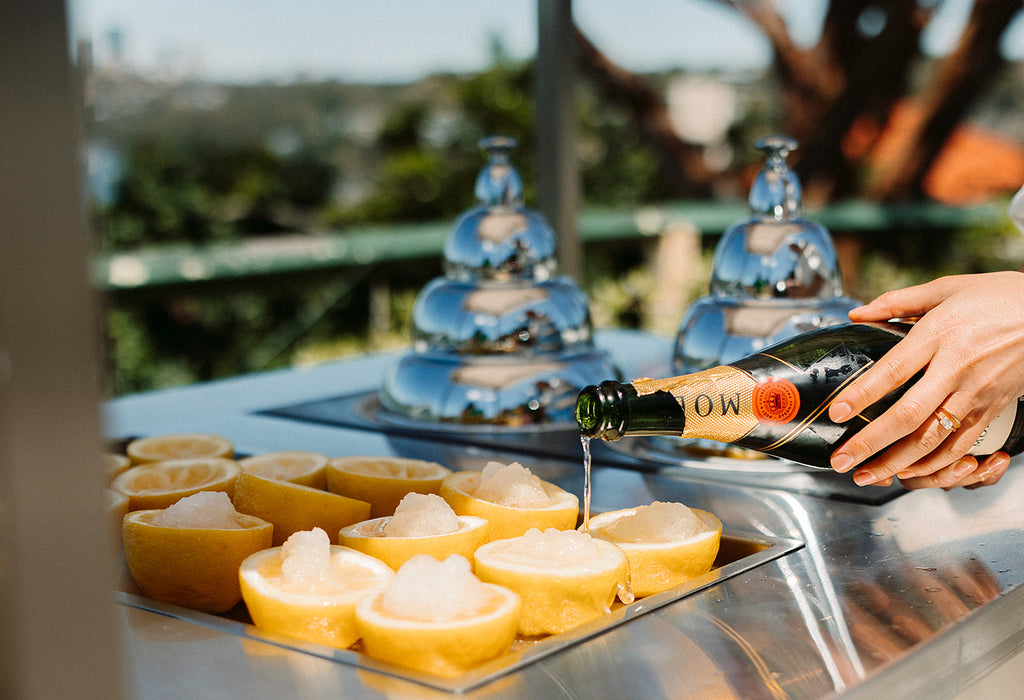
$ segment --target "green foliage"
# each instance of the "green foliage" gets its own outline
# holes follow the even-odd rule
[[[523,178],[527,205],[535,206],[536,171],[532,65],[509,63],[496,46],[494,66],[472,77],[437,76],[413,86],[354,86],[328,82],[285,85],[144,87],[149,98],[97,121],[94,135],[119,152],[124,167],[113,201],[95,210],[100,247],[107,251],[131,250],[157,244],[205,244],[281,231],[339,229],[354,223],[451,220],[474,203],[473,182],[484,161],[476,143],[485,135],[508,133],[520,141],[512,157]],[[442,270],[440,259],[395,263],[386,270],[354,269],[336,277],[313,276],[291,284],[268,283],[257,290],[221,287],[170,296],[143,295],[112,299],[106,316],[110,394],[140,391],[407,344],[413,302],[419,289]],[[1008,222],[998,230],[941,231],[904,229],[866,237],[859,288],[847,292],[866,300],[887,289],[920,282],[942,273],[1018,267],[1024,259],[1024,240]],[[656,152],[638,136],[632,116],[600,99],[589,87],[577,91],[579,160],[585,203],[628,206],[674,198]],[[581,283],[588,292],[597,325],[664,329],[664,319],[651,318],[652,299],[657,286],[643,243],[630,242],[595,245],[588,253]],[[751,134],[765,134],[777,119],[773,106],[755,101],[729,135],[740,168],[760,157],[750,149]],[[370,318],[369,279],[387,278],[389,307],[381,317]],[[691,300],[708,289],[710,249],[693,274]]]

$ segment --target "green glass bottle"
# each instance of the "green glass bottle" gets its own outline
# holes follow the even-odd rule
[[[664,379],[638,379],[629,384],[610,381],[584,388],[576,401],[576,418],[583,436],[611,440],[640,435],[664,435],[715,440],[763,452],[811,466],[827,468],[832,451],[891,406],[907,389],[905,384],[842,425],[829,420],[827,409],[838,394],[906,335],[908,324],[851,323],[825,327],[793,338],[729,364],[686,375]],[[1024,396],[997,416],[975,444],[970,453],[983,456],[999,450],[1014,454],[1024,451]]]

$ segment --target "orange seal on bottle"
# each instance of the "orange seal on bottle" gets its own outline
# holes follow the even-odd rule
[[[755,417],[762,423],[785,423],[791,421],[796,415],[800,406],[800,395],[796,386],[789,380],[777,377],[771,377],[761,381],[754,387],[752,397],[752,406]]]

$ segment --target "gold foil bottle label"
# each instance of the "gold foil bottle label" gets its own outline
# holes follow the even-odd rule
[[[682,437],[705,438],[723,442],[733,442],[749,433],[759,423],[753,412],[751,398],[756,382],[748,373],[731,366],[719,366],[693,374],[665,379],[637,379],[630,382],[640,396],[665,391],[673,395],[683,408],[685,416],[685,428]]]

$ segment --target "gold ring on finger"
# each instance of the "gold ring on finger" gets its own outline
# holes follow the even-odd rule
[[[956,431],[961,425],[960,419],[953,413],[943,406],[939,406],[934,413],[940,424],[946,430]]]

